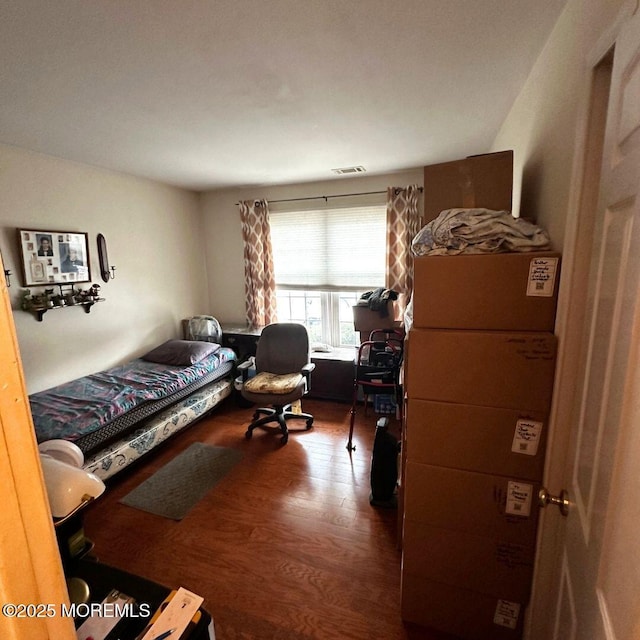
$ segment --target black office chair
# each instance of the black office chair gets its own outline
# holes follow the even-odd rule
[[[264,327],[258,342],[255,360],[256,374],[254,378],[248,378],[250,362],[242,363],[238,368],[242,375],[243,385],[240,392],[246,400],[258,405],[273,405],[268,408],[257,408],[253,416],[253,420],[245,434],[246,439],[251,438],[253,430],[259,428],[272,429],[268,424],[276,421],[282,434],[281,443],[287,444],[289,431],[286,420],[301,419],[306,421],[305,431],[311,429],[313,424],[313,415],[291,411],[291,405],[302,398],[310,389],[310,375],[315,366],[309,359],[309,341],[307,331],[303,325],[292,323],[275,323]]]

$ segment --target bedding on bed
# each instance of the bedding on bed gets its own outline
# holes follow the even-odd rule
[[[29,399],[38,442],[59,438],[73,441],[86,453],[95,449],[123,432],[141,419],[149,416],[207,384],[227,374],[232,370],[235,358],[234,352],[228,348],[222,347],[190,366],[177,366],[160,364],[139,358],[125,364],[71,381],[44,391],[30,395]]]
[[[111,440],[105,445],[85,457],[83,468],[99,477],[103,480],[107,480],[196,420],[200,418],[231,394],[232,386],[230,379],[224,377],[207,385],[167,408],[140,422],[123,436]]]

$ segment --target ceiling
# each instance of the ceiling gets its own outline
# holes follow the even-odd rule
[[[563,0],[8,0],[0,5],[0,142],[196,190],[304,182],[337,178],[332,169],[362,165],[369,174],[387,173],[487,151],[565,4]]]

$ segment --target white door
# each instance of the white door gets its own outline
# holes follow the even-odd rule
[[[586,261],[591,264],[584,298],[577,301],[583,318],[578,349],[572,358],[579,363],[573,385],[560,385],[562,396],[557,402],[566,406],[572,430],[563,487],[548,487],[553,494],[567,488],[571,504],[568,516],[559,528],[560,542],[557,547],[558,584],[548,584],[539,571],[536,580],[536,592],[547,587],[554,596],[549,624],[553,640],[640,640],[640,14],[626,19],[618,30],[614,48],[605,57],[598,72],[609,73],[604,85],[609,98],[603,125],[604,137],[596,176],[586,168],[582,197],[588,207],[590,181],[596,180],[592,250]],[[563,517],[552,507],[548,507],[543,521],[558,524]],[[566,374],[567,361],[557,370],[560,381]],[[532,640],[542,640],[542,635],[531,632]],[[533,616],[545,615],[534,605]]]

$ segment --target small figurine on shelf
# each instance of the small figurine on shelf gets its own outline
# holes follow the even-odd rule
[[[60,307],[65,306],[65,301],[62,295],[58,294],[54,294],[54,295],[50,297],[54,307]]]
[[[24,289],[22,292],[21,308],[25,311],[29,311],[33,305],[33,297],[30,289]]]
[[[30,310],[37,309],[42,309],[46,307],[47,300],[45,296],[40,294],[36,294],[31,297],[31,303]]]
[[[45,306],[49,308],[53,308],[54,306],[54,302],[52,298],[52,297],[54,293],[54,289],[50,288],[52,289],[45,289],[43,295]]]
[[[78,304],[82,304],[86,303],[90,301],[89,292],[88,290],[83,290],[81,289],[76,292],[74,296]]]
[[[88,292],[90,299],[94,300],[98,300],[100,295],[100,285],[94,283],[91,287]]]

